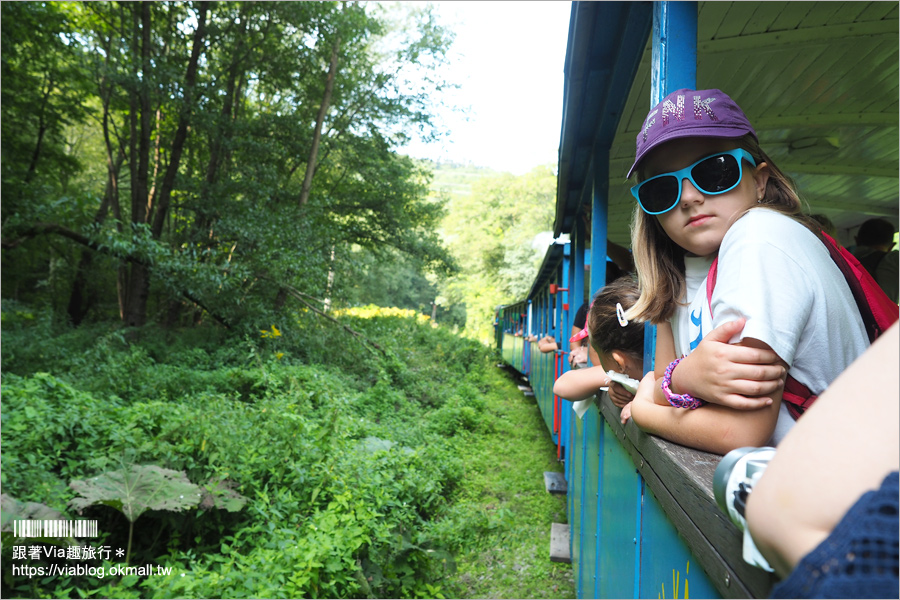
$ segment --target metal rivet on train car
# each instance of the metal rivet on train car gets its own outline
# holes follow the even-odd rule
[[[726,572],[725,579],[725,583],[726,587],[729,587],[730,585],[730,574],[727,574]]]
[[[643,468],[644,464],[644,460],[642,459],[641,458],[640,467]]]

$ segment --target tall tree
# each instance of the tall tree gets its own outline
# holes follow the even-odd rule
[[[58,193],[34,192],[45,215],[26,214],[2,224],[5,253],[35,255],[35,236],[56,235],[106,257],[99,262],[117,274],[119,314],[126,325],[144,324],[154,296],[158,307],[194,307],[229,325],[270,306],[283,284],[315,297],[324,295],[332,249],[337,262],[357,248],[391,248],[412,257],[422,269],[452,271],[453,263],[436,233],[443,206],[427,198],[427,172],[395,151],[413,133],[432,135],[429,97],[444,86],[437,74],[411,81],[410,71],[438,72],[451,39],[425,6],[409,5],[402,25],[379,5],[359,3],[157,2],[44,4],[68,29],[68,37],[17,29],[16,43],[4,43],[4,64],[26,65],[21,56],[31,44],[45,45],[79,69],[80,95],[66,91],[66,104],[52,105],[83,127],[93,122],[104,149],[107,181],[91,190],[96,201],[76,221],[57,209]],[[33,120],[43,92],[39,82],[55,72],[48,64],[40,74],[16,79],[33,101],[3,107],[5,119]],[[70,315],[84,318],[89,260],[72,261]],[[9,165],[9,178],[4,160],[3,194],[29,186],[26,164]],[[71,154],[61,153],[59,164],[45,163],[54,175],[76,164]],[[9,15],[25,12],[38,21],[40,13],[2,4],[5,35]],[[20,142],[3,127],[4,152]],[[96,120],[85,118],[85,107],[96,106]],[[38,130],[27,138],[33,148]]]
[[[554,214],[556,177],[551,166],[536,168],[521,177],[506,173],[483,175],[472,184],[470,194],[454,196],[442,227],[452,253],[459,262],[462,271],[460,276],[447,280],[441,293],[452,302],[466,305],[467,318],[466,332],[480,339],[489,340],[493,312],[497,305],[521,299],[528,291],[552,238],[552,222]]]
[[[73,40],[75,28],[64,8],[52,3],[22,2],[2,5],[0,41],[2,56],[0,96],[0,118],[3,126],[0,141],[0,173],[3,201],[3,230],[16,232],[50,220],[61,219],[81,225],[88,222],[90,211],[84,209],[86,200],[70,187],[71,180],[81,167],[77,158],[70,153],[66,132],[71,125],[87,118],[88,112],[85,101],[89,93],[89,79],[82,65],[82,50]],[[6,298],[26,297],[31,290],[38,289],[52,299],[59,295],[59,273],[71,256],[65,244],[53,245],[44,243],[31,245],[28,253],[18,252],[13,258],[4,254],[2,270],[4,276],[3,293]]]

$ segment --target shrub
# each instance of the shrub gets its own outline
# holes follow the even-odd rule
[[[102,581],[83,576],[44,581],[5,577],[3,590],[35,596],[68,597],[91,594],[112,597],[437,597],[439,579],[454,568],[447,544],[455,546],[464,533],[453,528],[472,524],[453,515],[452,500],[464,474],[464,436],[490,429],[489,404],[483,397],[488,350],[431,325],[427,317],[402,311],[364,309],[348,311],[339,318],[366,338],[366,347],[348,336],[341,352],[334,352],[334,338],[345,334],[310,322],[307,314],[259,326],[257,332],[228,334],[219,330],[168,332],[150,327],[129,334],[99,324],[82,331],[55,327],[19,307],[14,315],[3,314],[17,349],[3,355],[3,488],[19,501],[39,502],[64,512],[74,495],[68,483],[117,470],[123,462],[180,472],[195,486],[233,491],[249,499],[239,512],[229,513],[204,505],[178,513],[150,509],[131,524],[106,506],[88,506],[83,516],[99,519],[103,544],[125,544],[130,524],[134,529],[133,563],[172,567],[170,575]],[[96,335],[88,344],[86,331]]]

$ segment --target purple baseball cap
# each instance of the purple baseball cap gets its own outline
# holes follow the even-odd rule
[[[726,94],[719,89],[699,90],[679,89],[669,94],[649,112],[636,139],[636,158],[626,177],[630,178],[638,164],[650,150],[668,141],[681,138],[694,137],[738,138],[750,132],[756,139],[756,132],[739,106]]]

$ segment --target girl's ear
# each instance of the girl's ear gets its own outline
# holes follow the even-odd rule
[[[770,171],[767,163],[761,162],[756,168],[754,175],[753,175],[757,200],[763,200],[765,197],[767,181],[768,181],[770,175]]]
[[[618,372],[625,373],[631,377],[639,379],[643,372],[643,360],[617,350],[612,350],[611,355],[617,367]]]
[[[613,349],[610,354],[613,360],[616,364],[616,372],[625,372],[626,368],[626,355],[618,350]]]

